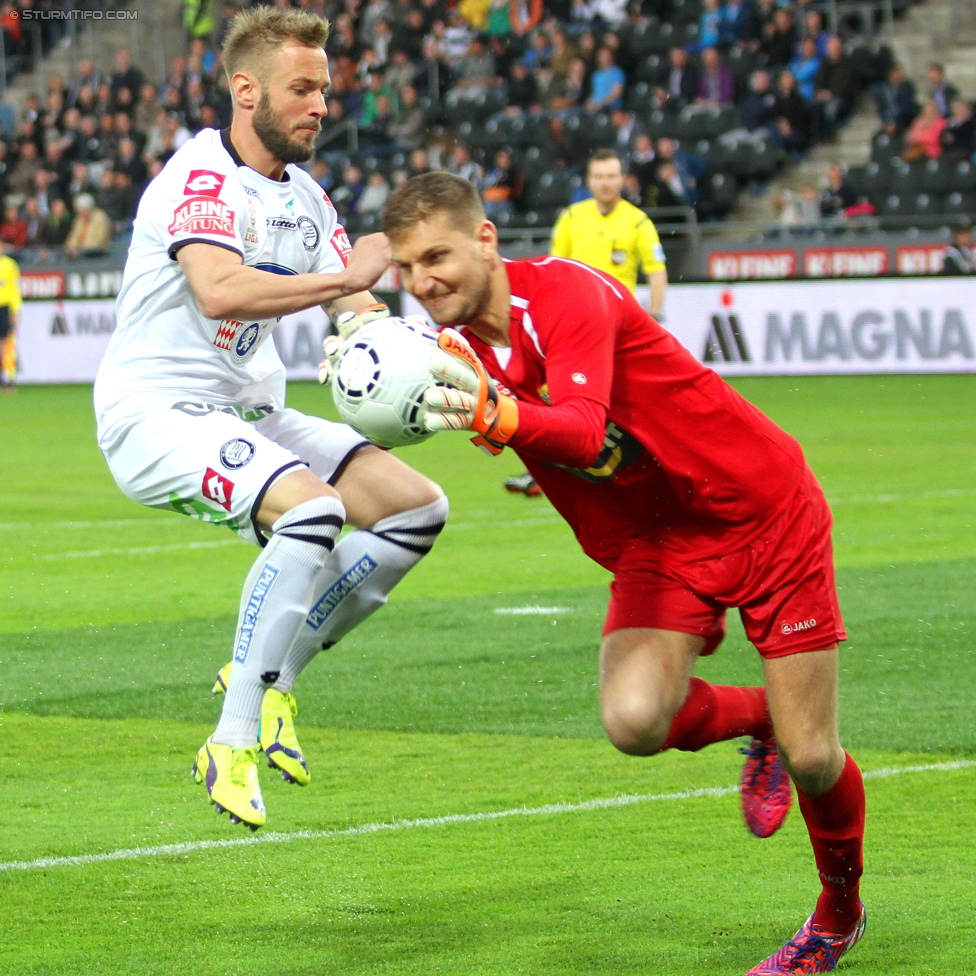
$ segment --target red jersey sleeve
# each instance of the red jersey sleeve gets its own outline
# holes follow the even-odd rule
[[[522,318],[522,328],[543,358],[549,407],[520,403],[519,428],[511,445],[544,461],[584,468],[590,465],[602,449],[613,381],[613,366],[616,332],[624,306],[619,284],[611,284],[596,271],[575,262],[553,259],[539,288],[535,290]]]

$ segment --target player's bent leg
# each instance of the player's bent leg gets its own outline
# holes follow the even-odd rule
[[[708,644],[702,636],[650,628],[622,628],[606,635],[601,656],[601,704],[605,727],[612,742],[622,751],[637,755],[648,755],[668,749],[694,752],[708,745],[745,735],[765,738],[772,735],[764,688],[713,685],[691,675],[695,660]]]
[[[631,755],[652,755],[662,750],[672,723],[687,696],[690,677],[696,660],[705,645],[704,639],[694,635],[649,628],[626,628],[607,633],[602,642],[600,660],[600,701],[603,724],[610,740],[617,749]]]
[[[792,940],[749,973],[755,976],[789,973],[821,973],[833,971],[839,959],[862,937],[867,918],[858,892],[863,866],[865,803],[863,781],[856,763],[840,746],[837,715],[838,651],[836,647],[763,660],[769,704],[783,761],[797,785],[799,805],[809,833],[822,886],[815,912]]]
[[[382,519],[442,501],[445,494],[436,484],[388,452],[369,445],[358,451],[352,458],[336,480],[335,486],[346,507],[348,522],[360,528],[376,525]]]
[[[329,647],[387,602],[388,594],[432,547],[444,525],[448,514],[448,501],[436,485],[388,453],[368,447],[355,455],[335,483],[345,502],[349,520],[360,527],[342,538],[317,580],[311,610],[288,653],[275,689],[289,693],[297,676],[325,645]]]
[[[344,509],[335,491],[304,470],[287,475],[267,491],[257,519],[264,528],[273,515],[301,497],[305,499],[289,508],[270,525],[274,535],[251,569],[242,599],[234,656],[224,707],[212,743],[243,750],[255,745],[266,690],[278,680],[283,659],[308,614],[315,580],[333,548],[344,521]],[[304,762],[299,750],[289,771],[294,779],[300,779]],[[276,756],[275,766],[287,761],[289,756]]]

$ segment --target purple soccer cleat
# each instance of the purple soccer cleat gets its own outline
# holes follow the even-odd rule
[[[839,961],[862,937],[865,931],[867,918],[863,902],[860,906],[860,915],[856,924],[846,935],[833,935],[822,931],[813,925],[812,915],[792,939],[765,960],[748,971],[744,976],[808,976],[832,972],[837,966]]]
[[[749,746],[740,750],[747,757],[741,777],[741,798],[743,815],[747,828],[757,837],[766,838],[775,833],[782,825],[786,818],[792,803],[792,791],[790,778],[781,762],[775,739],[760,740],[754,738]]]

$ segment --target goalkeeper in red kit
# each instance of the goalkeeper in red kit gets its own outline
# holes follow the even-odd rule
[[[438,384],[427,391],[429,429],[471,429],[475,443],[494,455],[507,446],[514,449],[576,535],[586,554],[614,573],[600,653],[600,700],[603,723],[612,744],[629,755],[651,755],[668,749],[691,750],[744,735],[752,737],[742,781],[742,805],[748,827],[767,837],[784,822],[794,782],[823,888],[812,915],[791,940],[746,975],[828,973],[864,932],[866,916],[860,899],[865,803],[861,772],[840,744],[838,729],[838,643],[846,638],[835,590],[828,505],[798,443],[686,351],[614,278],[561,257],[507,262],[498,255],[498,236],[470,182],[436,171],[416,177],[392,194],[383,221],[404,285],[437,323],[446,327],[430,366]],[[695,662],[722,642],[727,608],[738,608],[748,636],[763,658],[764,687],[715,686],[693,676]]]

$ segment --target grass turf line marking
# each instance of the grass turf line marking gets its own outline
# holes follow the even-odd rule
[[[739,786],[732,786],[691,789],[671,793],[649,794],[627,794],[576,803],[561,803],[504,810],[373,823],[341,829],[284,833],[269,832],[249,837],[185,842],[174,844],[124,849],[96,854],[40,858],[29,861],[0,862],[0,872],[89,865],[114,861],[186,854],[206,850],[241,847],[263,844],[352,837],[414,829],[433,828],[458,824],[479,823],[515,817],[562,814],[617,808],[655,801],[676,801],[701,798],[719,798],[739,793]],[[865,780],[885,779],[912,773],[943,772],[976,767],[976,760],[958,760],[931,764],[884,768],[862,773]]]
[[[195,542],[176,544],[126,548],[119,548],[49,554],[31,557],[39,561],[50,561],[64,559],[97,558],[107,556],[155,554],[161,552],[215,548],[238,544],[242,540],[233,539]]]
[[[532,605],[534,606],[508,607],[502,607],[494,608],[493,613],[500,615],[544,615],[568,613],[573,612],[573,608],[569,607],[546,607]]]
[[[72,529],[92,529],[136,525],[180,525],[182,521],[169,518],[135,518],[85,521],[64,521],[47,523],[25,522],[0,523],[0,531]],[[827,497],[830,505],[883,503],[941,498],[965,497],[976,495],[976,489],[946,489],[925,491],[917,493],[886,493],[845,498]],[[555,515],[499,522],[490,522],[490,515],[486,514],[485,521],[452,523],[448,521],[444,529],[458,530],[487,529],[555,524],[562,522],[562,517]]]

